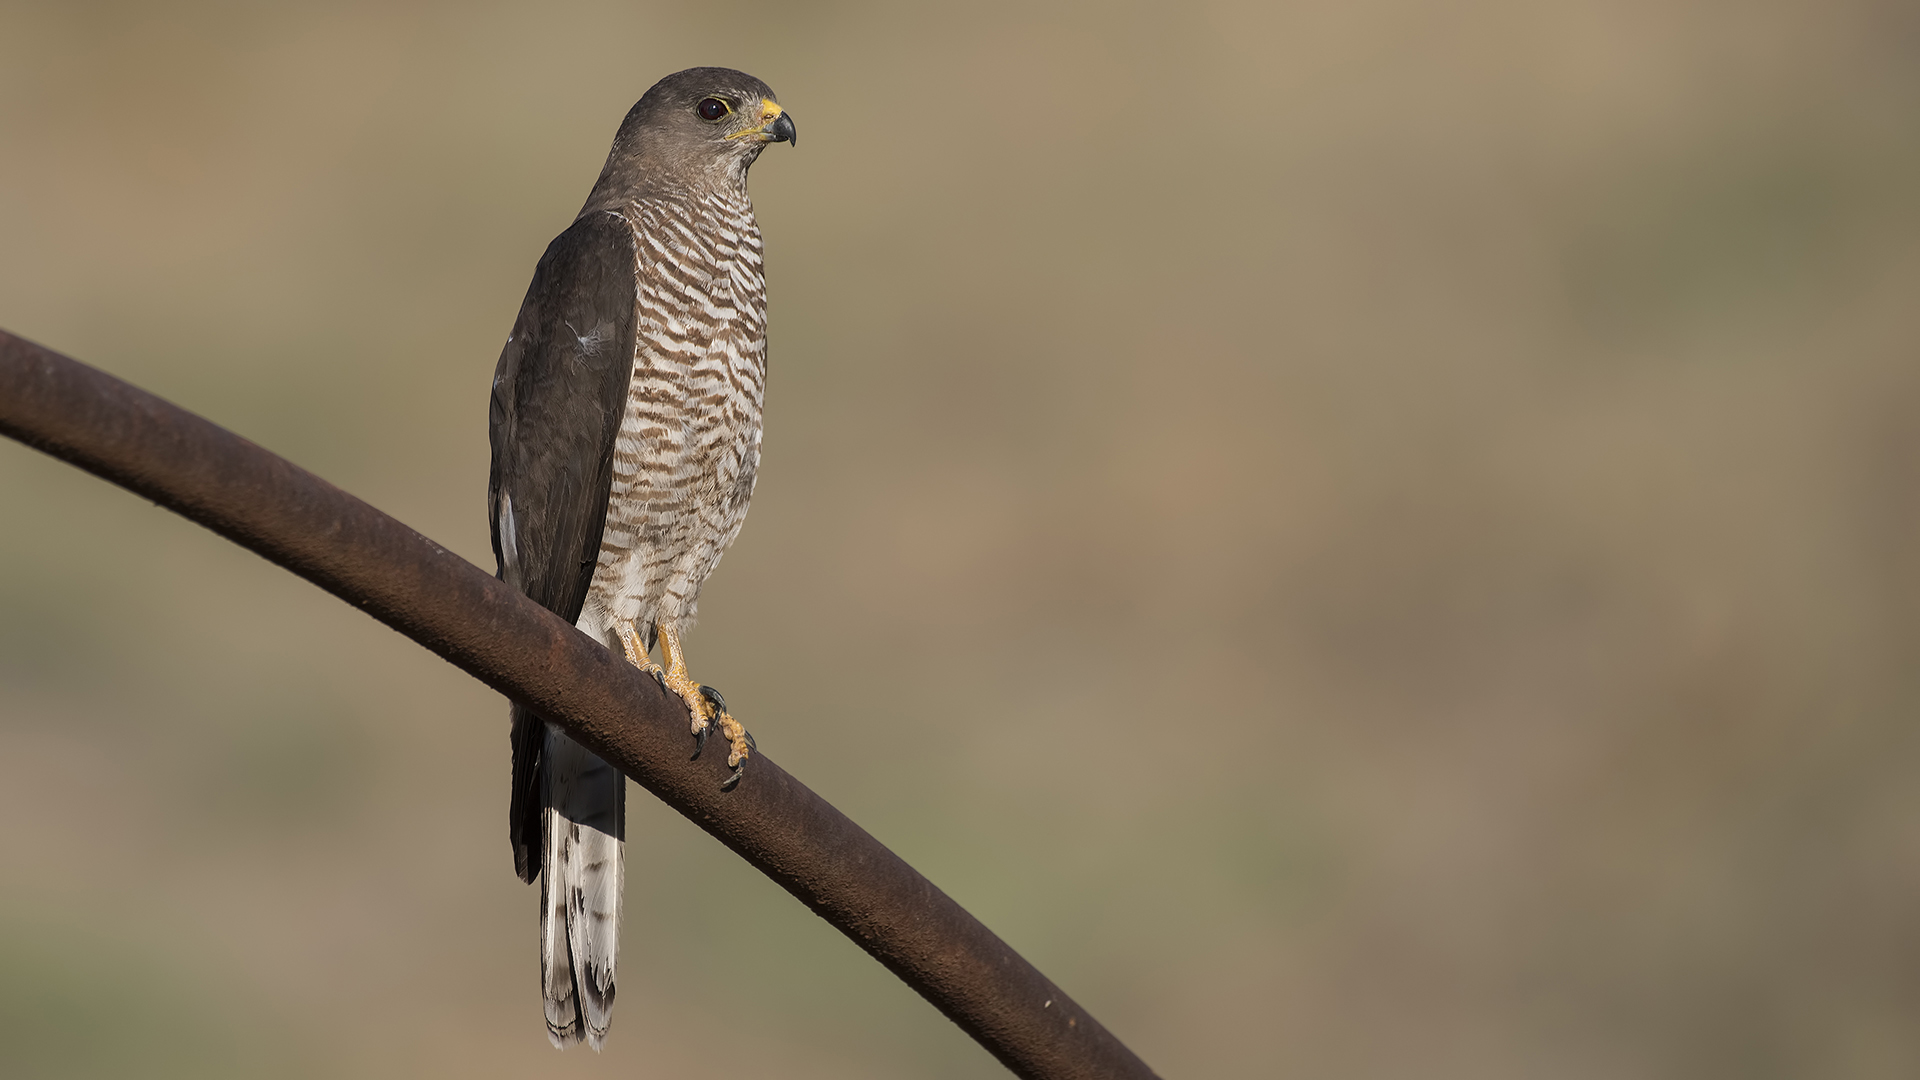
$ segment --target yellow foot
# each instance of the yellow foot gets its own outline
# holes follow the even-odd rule
[[[659,635],[667,665],[662,680],[667,689],[681,697],[688,707],[691,719],[691,731],[696,739],[695,759],[699,756],[711,731],[716,727],[731,747],[727,764],[736,771],[722,786],[729,789],[738,782],[744,770],[744,763],[755,747],[751,736],[742,725],[727,712],[724,700],[716,689],[697,683],[689,677],[677,634],[670,626],[661,625]]]
[[[615,630],[621,642],[626,658],[645,673],[661,679],[665,670],[658,664],[651,661],[648,656],[648,651],[632,623],[624,623],[615,621]]]

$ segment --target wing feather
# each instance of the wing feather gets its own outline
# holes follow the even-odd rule
[[[550,244],[540,261],[496,369],[490,411],[491,467],[488,508],[499,577],[570,622],[578,620],[597,560],[611,486],[613,447],[625,406],[635,352],[636,255],[631,227],[617,214],[596,212],[584,215]],[[513,775],[510,835],[518,874],[530,883],[539,872],[542,853],[539,767],[545,722],[517,704],[512,713]]]

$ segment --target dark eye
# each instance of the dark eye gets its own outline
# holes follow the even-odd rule
[[[718,121],[731,111],[726,102],[717,98],[710,97],[701,101],[697,107],[698,114],[707,121]]]

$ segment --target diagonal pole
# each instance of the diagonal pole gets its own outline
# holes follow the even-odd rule
[[[1017,1075],[1032,1080],[1149,1080],[1156,1075],[1108,1031],[980,922],[864,830],[762,754],[731,792],[719,786],[730,772],[721,753],[688,762],[686,707],[633,666],[503,583],[359,499],[227,430],[98,370],[0,330],[0,432],[150,499],[292,571],[392,627],[476,678],[552,720],[799,899],[918,992]]]

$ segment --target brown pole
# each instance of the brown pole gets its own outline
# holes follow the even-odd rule
[[[871,835],[763,755],[756,755],[742,784],[724,792],[725,753],[690,761],[686,707],[631,665],[493,577],[355,497],[225,429],[100,371],[0,330],[0,432],[163,505],[314,583],[404,634],[488,685],[551,719],[798,898],[933,1004],[1017,1075],[1032,1080],[1148,1079],[1155,1075],[1139,1058],[992,932]]]

